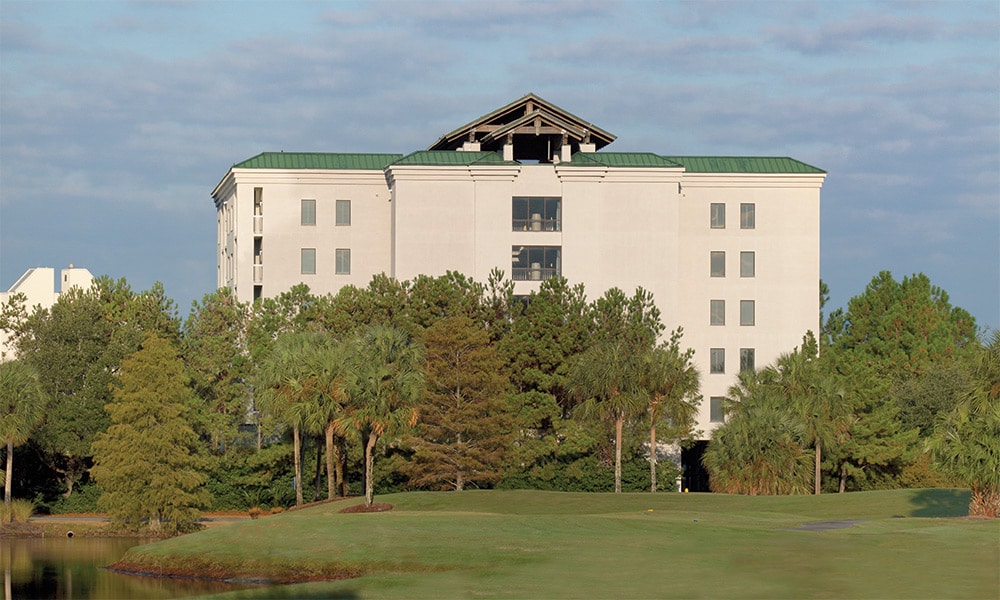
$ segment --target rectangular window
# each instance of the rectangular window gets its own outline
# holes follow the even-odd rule
[[[513,280],[529,281],[534,280],[541,280],[561,275],[561,246],[512,246],[512,276]]]
[[[301,274],[316,274],[316,252],[315,248],[302,248],[300,257],[301,269]]]
[[[740,371],[755,370],[755,348],[740,348]]]
[[[513,197],[512,204],[512,231],[561,231],[561,197]]]
[[[741,326],[755,326],[755,300],[740,300],[740,322]]]
[[[710,205],[711,209],[711,228],[725,228],[726,224],[725,211],[726,205],[723,203],[713,203]]]
[[[316,199],[301,199],[301,225],[306,226],[312,226],[316,225]]]
[[[336,200],[336,226],[347,226],[351,225],[351,200]]]
[[[724,404],[725,398],[723,397],[710,397],[710,422],[715,423],[720,423],[724,422],[725,418]]]
[[[755,277],[755,252],[751,251],[742,251],[740,254],[740,277]]]
[[[710,373],[715,374],[721,374],[725,373],[725,349],[721,348],[712,348],[710,351]]]
[[[336,274],[350,274],[351,270],[351,249],[336,249],[335,254]]]
[[[740,208],[740,223],[741,229],[755,229],[755,203],[741,203]]]
[[[725,300],[710,300],[710,324],[713,326],[720,326],[725,325]]]
[[[710,255],[711,269],[711,277],[725,277],[725,251],[711,251]]]

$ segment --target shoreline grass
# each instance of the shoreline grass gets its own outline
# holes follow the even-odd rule
[[[582,598],[586,597],[907,598],[979,598],[1000,596],[1000,521],[965,519],[969,492],[957,490],[897,490],[824,496],[754,497],[707,494],[585,494],[527,491],[481,491],[393,494],[378,498],[395,506],[391,512],[345,515],[338,511],[353,502],[326,505],[233,524],[131,549],[119,564],[134,572],[302,583],[233,592],[218,598],[333,597],[376,598]],[[858,521],[848,528],[820,531],[799,530],[804,523],[839,520]]]

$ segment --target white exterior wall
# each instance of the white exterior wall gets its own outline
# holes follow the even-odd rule
[[[389,191],[383,171],[285,171],[274,169],[233,169],[216,191],[219,232],[218,265],[218,286],[234,288],[238,300],[246,302],[254,299],[254,286],[259,285],[263,297],[274,297],[300,283],[306,283],[315,294],[334,293],[345,285],[367,286],[374,274],[390,272],[390,231],[391,208]],[[301,225],[301,202],[304,198],[316,200],[316,225]],[[314,248],[316,252],[316,274],[301,274],[301,248]],[[336,200],[351,200],[351,225],[336,226]],[[351,249],[351,268],[349,274],[336,274],[336,249]],[[262,188],[262,206],[259,234],[254,231],[254,188]],[[254,281],[255,247],[261,250],[258,282]],[[231,276],[226,261],[232,260]]]
[[[437,166],[391,165],[384,171],[287,171],[272,169],[233,169],[214,192],[219,210],[219,286],[232,286],[242,302],[253,298],[253,189],[263,187],[263,296],[274,296],[303,281],[316,294],[335,293],[344,285],[366,286],[374,274],[385,272],[402,281],[421,275],[438,276],[452,269],[484,282],[492,269],[499,268],[511,277],[511,246],[561,246],[562,274],[573,284],[584,283],[590,300],[616,285],[630,295],[639,285],[653,293],[668,331],[684,326],[683,346],[694,348],[696,363],[702,374],[702,403],[697,426],[708,436],[716,424],[710,422],[710,397],[724,396],[738,373],[741,348],[753,348],[758,369],[799,345],[807,330],[819,331],[819,191],[825,175],[689,174],[678,168],[622,168],[523,164],[490,166]],[[512,198],[516,196],[557,196],[562,198],[562,231],[512,231]],[[352,248],[351,275],[334,275],[334,249]],[[300,274],[300,249],[304,246],[317,248],[317,274]],[[352,226],[335,226],[335,199],[352,200]],[[316,226],[300,225],[300,199],[317,199]],[[710,348],[726,349],[726,373],[709,374]],[[710,203],[726,203],[726,229],[710,228]],[[726,251],[726,277],[710,277],[710,252]],[[711,299],[726,300],[726,325],[710,326]],[[740,229],[740,203],[755,204],[755,229]],[[755,277],[740,277],[740,251],[755,252]],[[755,325],[740,326],[740,300],[755,301]],[[515,281],[515,294],[527,294],[541,286],[539,281]],[[225,263],[229,254],[235,262],[233,281],[227,280]],[[227,211],[232,211],[234,225],[227,230]]]
[[[0,292],[0,304],[6,304],[14,294],[23,294],[26,298],[25,307],[30,314],[36,307],[46,309],[51,308],[58,300],[60,294],[69,291],[73,286],[88,290],[94,278],[87,268],[76,268],[71,264],[69,267],[60,271],[58,293],[56,290],[55,269],[48,267],[38,267],[27,270],[6,292]],[[9,345],[9,337],[6,332],[0,330],[0,361],[14,359],[16,355],[14,348]]]

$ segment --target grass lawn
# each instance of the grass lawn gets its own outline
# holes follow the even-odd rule
[[[133,549],[124,559],[135,565],[217,573],[268,574],[275,577],[357,575],[352,579],[294,584],[228,593],[219,598],[981,598],[1000,599],[1000,522],[955,518],[966,514],[969,492],[950,490],[898,490],[837,495],[782,497],[752,497],[709,494],[586,494],[522,491],[478,491],[384,495],[375,500],[394,504],[392,512],[340,515],[339,510],[358,501],[338,502],[212,529]],[[798,529],[805,523],[836,520],[859,521],[848,528],[817,531]]]

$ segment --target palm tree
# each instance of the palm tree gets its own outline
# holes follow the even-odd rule
[[[322,393],[320,378],[321,369],[318,363],[318,349],[330,344],[329,336],[322,333],[285,333],[276,339],[262,363],[257,374],[260,405],[262,409],[292,426],[296,498],[296,505],[303,504],[301,465],[301,434],[311,414],[315,412],[318,400]]]
[[[306,418],[305,424],[313,431],[320,431],[324,434],[327,477],[328,499],[333,499],[337,493],[336,486],[340,487],[339,494],[345,497],[347,493],[346,482],[344,478],[343,461],[344,457],[340,450],[343,445],[343,419],[347,394],[345,389],[347,374],[346,353],[342,345],[329,338],[327,343],[316,345],[313,356],[317,379],[316,396],[313,404]]]
[[[673,427],[675,439],[689,435],[694,424],[699,400],[700,374],[691,361],[692,351],[681,353],[679,348],[680,330],[671,335],[671,342],[657,347],[645,354],[641,367],[641,381],[642,389],[646,394],[648,404],[647,411],[650,429],[650,464],[651,492],[657,492],[657,459],[656,455],[657,441],[657,424],[666,421]]]
[[[365,493],[366,505],[371,506],[373,502],[374,478],[373,466],[376,443],[383,436],[401,432],[415,425],[418,415],[416,406],[423,392],[424,378],[421,366],[423,352],[421,347],[410,339],[404,331],[384,325],[373,325],[366,329],[354,342],[346,382],[349,403],[342,423],[358,433],[364,445],[365,463]]]
[[[592,346],[577,357],[570,369],[570,394],[584,401],[576,409],[585,418],[599,418],[613,421],[615,428],[615,493],[621,493],[621,468],[623,428],[625,420],[631,418],[639,411],[643,401],[643,394],[639,385],[640,363],[639,358],[621,343],[610,341]]]
[[[725,424],[715,430],[702,461],[709,472],[712,490],[716,492],[761,495],[804,493],[808,491],[809,471],[809,457],[803,446],[803,427],[801,421],[785,406],[786,398],[772,388],[760,387],[735,405]]]
[[[969,511],[970,515],[994,518],[1000,516],[1000,411],[1000,331],[994,330],[988,344],[979,350],[973,363],[969,389],[950,413],[941,418],[929,445],[945,468],[969,486],[972,493]]]
[[[27,441],[33,428],[42,420],[44,413],[45,398],[39,383],[37,373],[29,364],[18,361],[0,362],[0,441],[6,442],[6,458],[4,502],[9,510],[12,498],[13,448]]]

